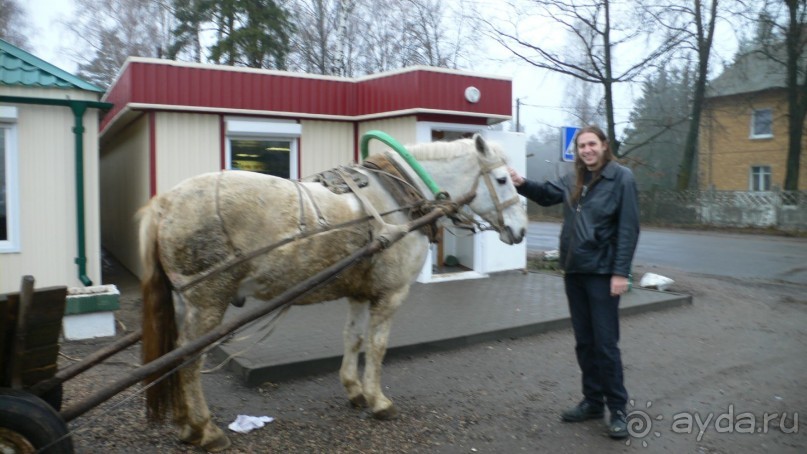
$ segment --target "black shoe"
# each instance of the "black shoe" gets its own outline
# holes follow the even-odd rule
[[[608,429],[609,433],[608,434],[610,438],[617,439],[626,439],[629,435],[625,414],[622,410],[618,410],[611,414],[610,423]]]
[[[602,407],[598,407],[588,401],[584,401],[574,407],[561,413],[562,420],[566,422],[579,422],[591,419],[598,419],[604,417],[604,412]]]

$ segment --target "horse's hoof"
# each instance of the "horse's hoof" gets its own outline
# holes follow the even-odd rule
[[[363,394],[360,394],[356,396],[349,399],[350,406],[353,408],[365,408],[368,406],[368,402]]]
[[[228,449],[231,444],[230,440],[222,430],[215,426],[210,426],[200,431],[193,430],[190,426],[185,426],[180,430],[179,439],[183,442],[191,445],[198,446],[208,452],[219,452]]]
[[[397,418],[398,412],[394,405],[385,409],[378,411],[373,412],[373,417],[378,420],[391,420]]]
[[[227,436],[222,434],[222,436],[210,441],[205,444],[201,446],[205,451],[210,452],[220,452],[226,450],[231,446],[231,442]]]
[[[189,426],[185,426],[180,429],[178,436],[179,440],[184,443],[197,446],[201,444],[202,437],[201,433],[196,432],[192,430]]]

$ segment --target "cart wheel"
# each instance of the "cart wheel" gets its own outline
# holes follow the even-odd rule
[[[23,391],[4,388],[0,388],[0,452],[30,453],[39,452],[53,454],[73,454],[72,440],[68,435],[67,426],[58,413],[47,403],[35,395]]]

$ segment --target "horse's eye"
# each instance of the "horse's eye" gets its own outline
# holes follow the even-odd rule
[[[497,178],[496,180],[498,184],[503,185],[507,183],[507,178],[505,177],[500,177],[502,178]]]

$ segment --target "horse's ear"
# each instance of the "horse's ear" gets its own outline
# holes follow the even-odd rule
[[[485,156],[489,155],[489,149],[487,143],[484,139],[481,134],[475,133],[472,138],[474,142],[475,147],[479,153]]]

